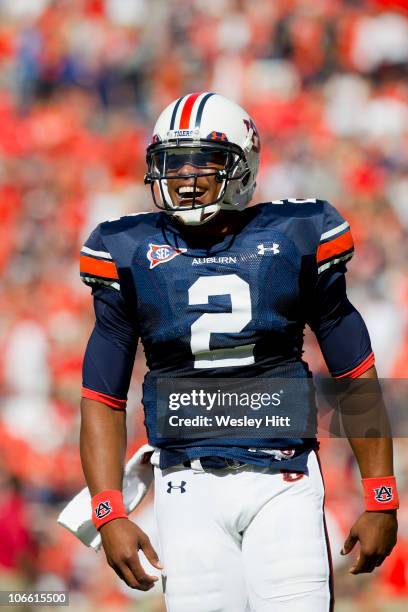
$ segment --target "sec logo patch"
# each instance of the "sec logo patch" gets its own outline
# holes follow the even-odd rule
[[[150,269],[152,269],[158,265],[169,262],[173,259],[178,255],[183,253],[188,250],[184,248],[176,248],[169,245],[165,245],[149,244],[149,249],[147,253],[147,258],[150,263]]]

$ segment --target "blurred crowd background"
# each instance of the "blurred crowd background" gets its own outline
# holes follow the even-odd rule
[[[78,279],[78,255],[81,244],[99,221],[129,213],[153,209],[150,196],[143,184],[145,150],[155,118],[171,100],[191,91],[209,90],[224,94],[242,104],[254,118],[262,138],[262,160],[256,201],[293,197],[320,197],[332,201],[351,223],[357,252],[349,267],[350,296],[365,318],[371,334],[380,377],[408,378],[408,0],[0,0],[0,386],[0,588],[69,589],[75,610],[162,611],[161,594],[141,598],[122,585],[105,562],[104,554],[87,549],[55,523],[62,505],[84,485],[78,450],[81,357],[94,320],[89,291]],[[327,485],[327,505],[336,571],[338,612],[382,612],[403,610],[408,602],[408,447],[404,440],[396,440],[396,468],[401,493],[400,540],[393,554],[373,576],[352,577],[347,573],[352,561],[337,554],[350,526],[363,507],[358,475],[345,439],[322,441],[322,458]],[[140,385],[144,370],[143,353],[138,353],[129,403],[129,453],[144,439],[140,407]],[[308,335],[306,356],[316,374],[326,372],[313,340]],[[152,516],[148,502],[142,511],[148,524]]]

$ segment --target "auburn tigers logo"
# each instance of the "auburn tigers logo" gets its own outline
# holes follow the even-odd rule
[[[100,502],[95,510],[96,518],[101,519],[105,517],[111,513],[112,512],[112,508],[109,501],[107,500],[103,502]]]
[[[375,500],[381,503],[385,503],[393,500],[393,494],[392,487],[387,486],[383,486],[374,489],[375,495]]]
[[[252,142],[252,148],[254,152],[258,153],[260,150],[260,140],[258,132],[256,127],[252,119],[243,119],[244,123],[248,131],[249,132],[247,133],[252,132],[251,136]]]
[[[173,259],[178,255],[183,253],[188,250],[184,248],[176,248],[169,245],[164,244],[166,245],[149,244],[149,249],[147,253],[147,258],[150,262],[150,269],[152,269],[158,265],[165,263]]]

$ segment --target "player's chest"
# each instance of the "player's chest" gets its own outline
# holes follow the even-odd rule
[[[253,325],[263,325],[266,319],[290,312],[298,301],[300,258],[292,242],[278,231],[262,228],[245,235],[229,238],[209,248],[202,248],[185,241],[180,237],[157,235],[143,240],[135,250],[129,268],[126,272],[126,283],[132,283],[137,302],[138,319],[145,329],[155,329],[156,333],[159,325],[172,325],[174,333],[183,333],[199,315],[216,313],[225,315],[222,325],[234,324],[235,319],[252,321]]]

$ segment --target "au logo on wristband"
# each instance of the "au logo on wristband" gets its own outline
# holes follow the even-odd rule
[[[109,501],[107,500],[103,502],[100,502],[95,510],[96,518],[101,519],[105,517],[111,513],[112,509],[112,508]]]
[[[392,501],[393,497],[392,487],[383,485],[383,486],[376,488],[374,488],[375,494],[375,499],[377,502],[384,503]]]

